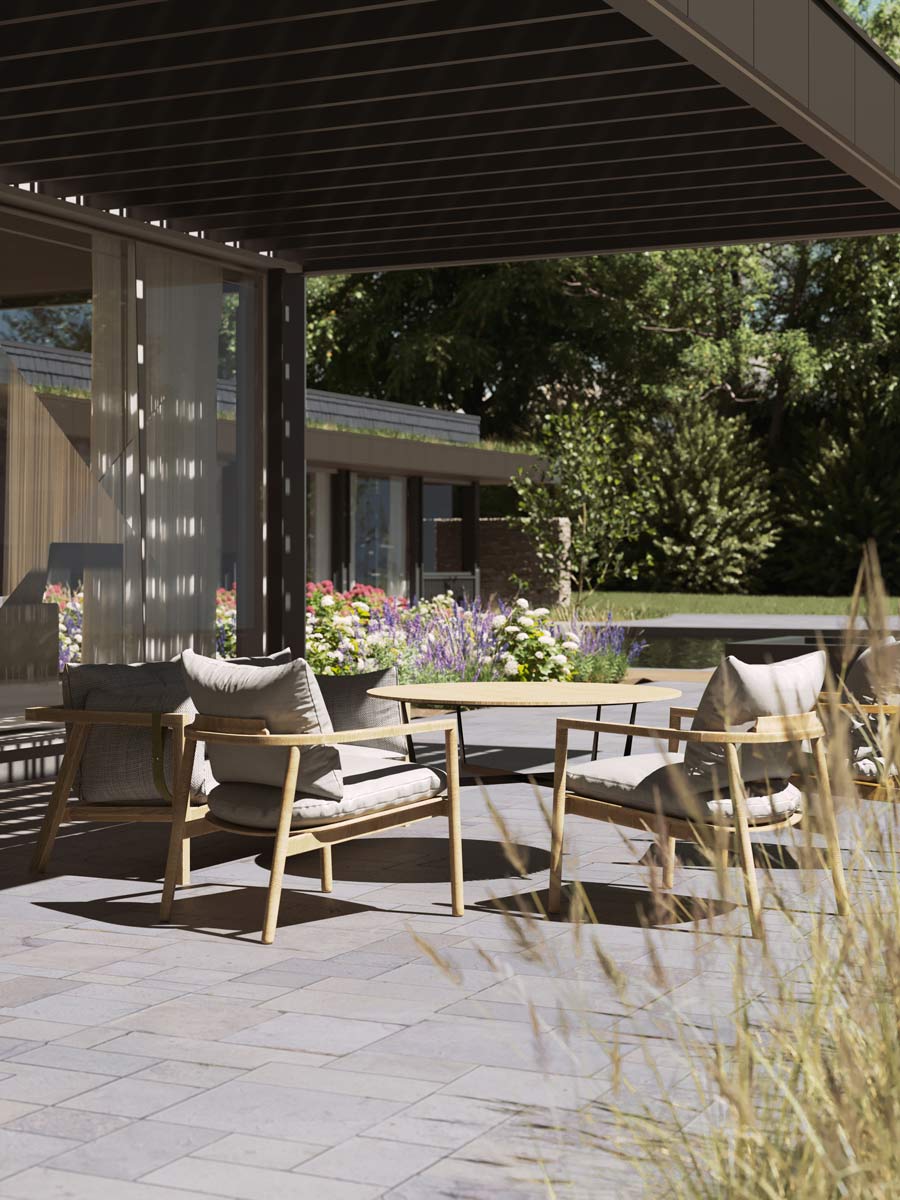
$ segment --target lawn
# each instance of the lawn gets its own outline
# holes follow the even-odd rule
[[[849,613],[850,598],[838,596],[799,596],[625,592],[591,592],[586,594],[580,607],[586,613],[605,614],[611,610],[614,619],[622,621],[647,620],[682,613],[700,614],[705,613],[803,615],[828,615],[843,616]],[[896,611],[897,599],[891,599],[891,610]]]

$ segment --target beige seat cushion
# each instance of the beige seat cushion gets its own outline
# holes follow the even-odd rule
[[[329,822],[431,798],[440,794],[446,786],[446,778],[442,772],[407,762],[392,752],[378,749],[368,750],[355,746],[338,746],[343,778],[343,796],[339,802],[297,793],[294,802],[292,823],[293,827]],[[210,811],[215,816],[234,824],[273,831],[277,828],[281,805],[281,792],[278,788],[246,783],[223,783],[214,788],[209,798]]]
[[[683,819],[732,819],[734,810],[731,797],[727,793],[695,792],[684,766],[684,755],[660,751],[572,764],[567,772],[567,790],[588,798],[606,801],[647,812],[656,812],[658,806],[665,815]],[[747,796],[747,810],[750,821],[761,822],[783,818],[799,810],[802,804],[802,794],[794,785],[787,783],[774,792]],[[749,792],[762,792],[758,784],[747,784]]]
[[[747,664],[734,657],[725,658],[713,674],[701,698],[691,729],[720,732],[749,730],[760,717],[807,713],[813,710],[824,682],[826,667],[825,651],[819,651],[771,664]],[[743,747],[740,753],[742,778],[746,781],[765,783],[770,791],[778,791],[800,765],[797,753],[788,742]],[[683,760],[693,787],[700,792],[728,788],[725,745],[711,743],[688,743]]]

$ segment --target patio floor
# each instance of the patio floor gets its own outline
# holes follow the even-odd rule
[[[334,895],[319,894],[313,857],[290,859],[276,945],[258,943],[266,880],[266,855],[243,839],[217,834],[196,841],[194,886],[179,893],[171,927],[156,924],[166,831],[153,826],[65,827],[45,879],[27,876],[28,853],[46,796],[46,784],[22,785],[3,794],[0,850],[0,1196],[48,1200],[183,1200],[200,1195],[250,1200],[352,1200],[546,1196],[551,1178],[557,1196],[624,1197],[642,1195],[633,1172],[607,1151],[572,1134],[573,1116],[583,1105],[612,1095],[616,1070],[637,1089],[650,1087],[646,1050],[676,1089],[691,1066],[652,1022],[656,999],[649,940],[670,969],[667,1001],[712,1021],[728,1008],[728,944],[749,929],[743,909],[723,903],[704,925],[697,960],[690,925],[673,924],[645,933],[648,838],[572,818],[569,878],[577,869],[602,924],[581,927],[498,911],[523,892],[546,898],[549,835],[532,786],[525,781],[490,784],[488,793],[522,850],[530,876],[521,880],[508,867],[482,790],[466,785],[463,795],[467,905],[463,919],[450,916],[444,826],[436,821],[336,849]],[[468,715],[470,743],[552,744],[554,713],[526,714],[494,711]],[[643,1010],[626,1015],[590,949],[596,939],[648,993]],[[685,904],[715,893],[715,875],[703,866],[680,867],[675,890]],[[516,932],[525,924],[545,945],[540,960],[524,952]],[[658,722],[665,711],[648,704],[640,716]],[[611,1061],[613,1035],[621,1043],[621,1065]],[[434,952],[453,966],[452,975],[433,961]],[[700,685],[683,689],[686,704]]]

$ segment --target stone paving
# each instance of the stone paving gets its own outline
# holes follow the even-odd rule
[[[568,873],[582,879],[601,923],[590,926],[543,920],[532,905],[546,896],[549,836],[537,797],[549,800],[549,789],[514,780],[489,784],[488,795],[519,845],[529,875],[519,879],[506,861],[483,791],[472,784],[463,789],[467,900],[464,918],[450,916],[444,827],[437,820],[336,849],[334,895],[319,894],[313,857],[290,859],[278,935],[271,948],[258,943],[266,880],[266,855],[243,839],[217,834],[195,842],[194,886],[179,893],[171,927],[156,922],[166,831],[153,826],[65,827],[45,879],[28,877],[28,854],[47,794],[45,783],[9,788],[2,800],[0,863],[0,1197],[27,1200],[186,1200],[199,1197],[431,1200],[437,1197],[637,1196],[634,1174],[606,1149],[573,1133],[573,1118],[585,1105],[605,1101],[619,1076],[639,1091],[651,1088],[646,1049],[676,1091],[691,1065],[652,1030],[653,1007],[668,999],[711,1021],[729,1008],[724,946],[748,931],[743,909],[722,903],[704,925],[698,966],[688,925],[673,923],[645,934],[648,837],[572,819]],[[487,712],[467,715],[469,743],[535,746],[548,759],[555,714]],[[643,1011],[627,1014],[590,949],[596,939],[648,993]],[[681,866],[675,888],[686,907],[716,891],[712,871]],[[666,998],[652,992],[652,949],[670,968]],[[527,953],[518,934],[524,928],[544,946],[542,956]],[[640,716],[660,723],[666,710],[648,704]],[[621,1062],[612,1062],[613,1034],[619,1039]],[[614,754],[620,745],[605,738],[601,749]]]

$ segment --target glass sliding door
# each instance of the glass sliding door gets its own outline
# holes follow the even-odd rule
[[[406,479],[397,477],[383,478],[353,474],[351,478],[350,501],[350,566],[351,584],[362,584],[380,587],[390,594],[404,594],[409,590],[406,569]]]

